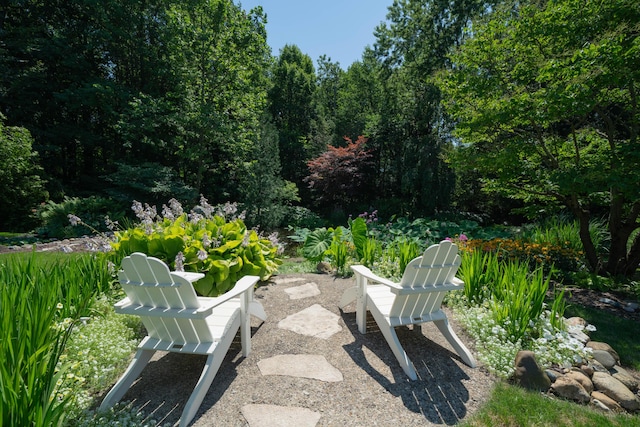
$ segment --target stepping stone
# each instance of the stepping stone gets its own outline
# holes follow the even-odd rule
[[[315,296],[321,293],[316,283],[312,282],[300,286],[284,289],[284,291],[288,294],[291,300],[305,298]]]
[[[300,277],[295,277],[279,278],[277,277],[273,279],[276,284],[288,284],[303,281],[305,281],[305,279]]]
[[[287,317],[278,323],[278,328],[289,330],[300,334],[319,338],[326,339],[341,331],[342,327],[338,324],[339,316],[322,307],[319,303]]]
[[[250,404],[242,407],[241,412],[247,421],[250,427],[288,427],[292,426],[303,427],[315,427],[320,419],[321,414],[305,408],[297,407],[287,407],[274,405],[260,404]]]
[[[341,372],[328,362],[324,356],[320,355],[312,355],[300,354],[298,355],[288,354],[286,355],[277,355],[273,357],[261,360],[257,363],[262,375],[279,375],[315,379],[327,382],[338,382],[343,380],[343,376]]]

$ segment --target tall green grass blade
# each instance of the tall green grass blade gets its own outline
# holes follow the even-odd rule
[[[59,362],[74,322],[81,316],[89,315],[96,294],[111,286],[111,279],[108,275],[107,258],[69,257],[43,260],[35,252],[29,257],[0,257],[0,357],[3,361],[0,371],[1,424],[11,426],[44,426],[59,425],[63,420],[68,399],[57,396],[56,390],[64,378],[64,368],[60,369]]]

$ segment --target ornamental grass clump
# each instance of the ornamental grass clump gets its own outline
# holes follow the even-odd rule
[[[196,291],[202,296],[217,296],[229,290],[244,275],[255,275],[266,281],[276,270],[281,263],[279,256],[282,250],[275,232],[266,238],[253,229],[248,229],[244,223],[241,215],[237,215],[237,208],[235,204],[227,204],[217,209],[207,203],[206,199],[201,198],[200,204],[188,213],[184,212],[181,205],[175,200],[170,200],[169,206],[163,205],[162,215],[158,215],[156,208],[135,201],[132,208],[141,222],[137,226],[115,233],[115,240],[112,245],[118,261],[134,252],[141,252],[160,259],[167,263],[172,269],[205,273],[205,277],[194,283]]]

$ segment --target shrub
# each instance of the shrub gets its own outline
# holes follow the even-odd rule
[[[64,352],[60,359],[60,363],[68,366],[64,387],[58,389],[58,394],[70,400],[67,410],[70,417],[77,418],[81,413],[92,405],[94,396],[112,384],[125,369],[132,353],[136,348],[139,341],[137,332],[141,324],[139,317],[115,314],[110,301],[105,298],[101,301],[109,307],[106,311],[92,318],[86,323],[78,323],[73,330]]]
[[[169,206],[163,205],[163,214],[159,216],[155,208],[135,202],[133,206],[134,211],[142,223],[135,227],[116,232],[113,246],[117,261],[134,252],[141,252],[160,259],[167,263],[172,269],[206,273],[205,277],[194,284],[197,291],[203,296],[217,296],[229,290],[244,275],[256,275],[266,281],[276,270],[281,261],[278,256],[281,249],[275,233],[265,238],[254,230],[248,229],[240,217],[235,217],[237,206],[233,204],[228,204],[217,210],[201,197],[201,203],[188,214],[184,212],[181,205],[174,199],[169,202]]]
[[[37,153],[32,150],[33,140],[28,130],[23,128],[4,126],[4,116],[0,115],[0,190],[0,225],[8,228],[2,231],[29,231],[35,224],[32,212],[38,204],[44,201],[48,196],[44,188],[44,182],[40,177],[42,170],[38,163]]]
[[[151,204],[159,203],[172,197],[184,202],[197,199],[197,193],[195,189],[187,185],[183,181],[172,168],[153,162],[144,162],[137,164],[116,163],[116,171],[107,176],[103,177],[109,184],[105,191],[109,197],[125,205],[132,200],[143,200]]]
[[[61,239],[76,237],[92,234],[96,232],[108,232],[108,227],[105,220],[108,218],[115,221],[119,221],[126,217],[122,206],[110,199],[92,196],[87,198],[67,197],[60,203],[49,201],[39,207],[37,213],[42,225],[37,231],[42,236]],[[82,218],[82,223],[74,226],[69,221],[69,214]]]

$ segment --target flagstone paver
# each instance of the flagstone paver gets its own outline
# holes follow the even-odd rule
[[[275,356],[261,360],[257,363],[262,375],[284,375],[296,377],[315,379],[327,382],[336,382],[344,380],[341,372],[327,361],[325,357],[321,355],[294,354],[276,355]]]
[[[343,329],[339,324],[340,317],[318,304],[315,304],[297,313],[291,315],[282,320],[278,324],[278,328],[289,330],[304,335],[325,339],[329,338]]]
[[[306,408],[296,407],[287,407],[274,405],[260,404],[250,404],[242,407],[241,411],[250,427],[288,427],[292,426],[301,427],[315,427],[322,415]]]
[[[278,285],[289,284],[298,282],[307,280],[301,277],[277,277],[273,279],[273,282]]]
[[[314,282],[310,282],[303,285],[298,286],[285,289],[284,290],[289,296],[290,300],[306,298],[315,296],[320,295],[320,291],[317,284]]]

